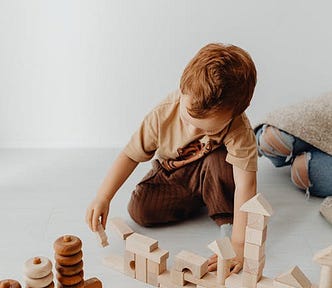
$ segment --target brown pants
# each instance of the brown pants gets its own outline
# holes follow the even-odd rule
[[[128,207],[129,212],[134,221],[143,226],[151,226],[184,220],[198,213],[205,204],[208,211],[208,215],[219,225],[226,223],[232,223],[233,219],[234,195],[235,186],[234,183],[232,166],[224,160],[227,153],[224,146],[213,151],[205,157],[171,172],[164,169],[160,164],[158,160],[154,160],[152,164],[152,168],[148,173],[136,187],[132,194]]]

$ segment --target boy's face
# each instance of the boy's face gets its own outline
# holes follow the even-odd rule
[[[190,96],[186,95],[182,95],[180,99],[180,116],[182,120],[186,123],[191,125],[195,128],[196,132],[200,132],[204,133],[208,135],[212,135],[216,134],[221,131],[231,122],[232,118],[232,111],[227,111],[217,112],[216,114],[209,116],[205,118],[195,118],[191,116],[188,112],[191,106],[191,100]]]

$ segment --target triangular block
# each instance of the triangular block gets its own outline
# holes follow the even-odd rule
[[[315,255],[313,259],[315,262],[321,265],[330,266],[332,267],[332,245],[322,250],[315,254]]]
[[[276,278],[275,281],[297,288],[310,288],[311,286],[311,282],[299,268],[298,266],[293,267],[290,271],[283,274]]]
[[[226,237],[222,239],[218,239],[209,244],[208,247],[213,252],[218,255],[221,259],[226,260],[234,258],[236,255],[236,254],[232,246],[230,239],[227,237]]]
[[[253,213],[262,215],[271,217],[270,216],[273,214],[273,210],[271,206],[261,193],[258,193],[258,194],[242,205],[240,209],[241,211]]]

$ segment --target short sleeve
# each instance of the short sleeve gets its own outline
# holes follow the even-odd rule
[[[158,131],[159,123],[157,114],[153,110],[145,117],[139,128],[132,136],[128,143],[125,147],[123,151],[128,157],[137,162],[144,162],[152,159],[158,147]]]
[[[243,129],[238,129],[236,132],[229,135],[225,139],[224,143],[228,152],[226,157],[226,161],[231,164],[244,170],[249,171],[257,171],[257,159],[258,157],[256,141],[254,133],[251,128],[243,127]]]

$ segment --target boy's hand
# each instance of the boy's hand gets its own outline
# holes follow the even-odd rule
[[[86,212],[86,222],[89,226],[92,231],[95,232],[97,231],[97,227],[99,220],[100,217],[101,219],[101,223],[104,229],[106,228],[106,224],[107,218],[109,211],[110,202],[107,200],[99,196],[96,196],[96,197],[91,203],[88,208]]]
[[[243,266],[243,261],[244,261],[243,257],[238,257],[238,256],[230,260],[231,265],[230,266],[231,270],[231,274],[234,273],[239,273],[241,270]],[[217,255],[215,254],[209,258],[208,267],[208,271],[213,271],[217,270]]]

